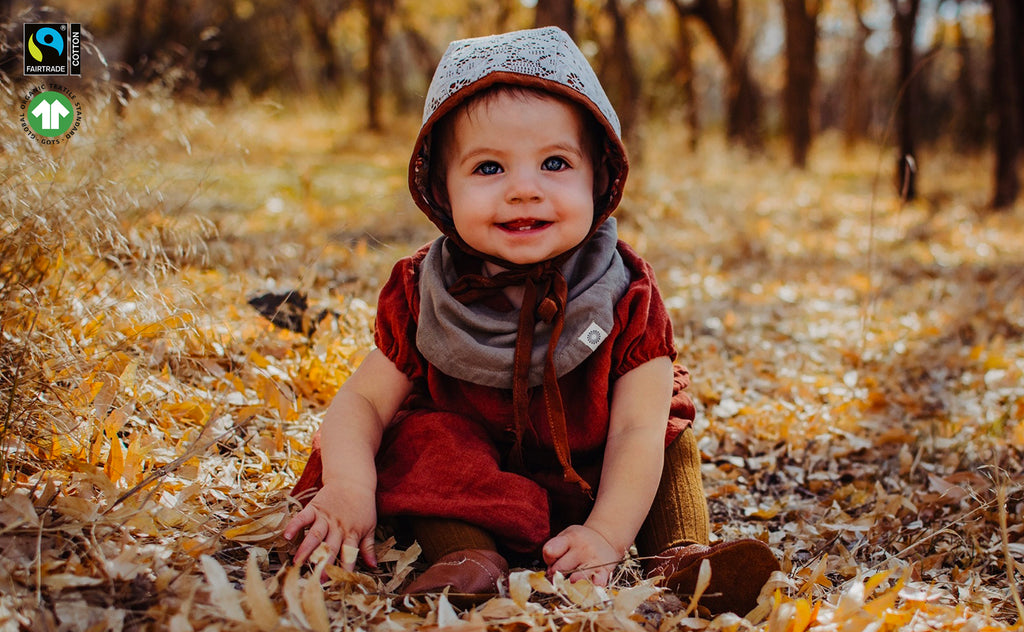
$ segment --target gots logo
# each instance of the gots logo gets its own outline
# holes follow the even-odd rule
[[[81,24],[45,23],[24,24],[24,72],[25,76],[40,75],[80,75],[81,55]]]
[[[21,125],[25,133],[42,144],[54,145],[70,139],[77,131],[81,124],[81,104],[73,93],[65,87],[57,84],[37,86],[29,92],[21,106]]]

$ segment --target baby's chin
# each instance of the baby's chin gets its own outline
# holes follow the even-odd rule
[[[491,277],[495,274],[506,271],[512,267],[519,268],[543,263],[557,258],[569,251],[574,249],[580,245],[576,244],[575,246],[542,256],[533,256],[527,255],[508,257],[501,254],[491,254],[490,256],[494,257],[508,263],[510,267],[505,267],[498,263],[491,261],[485,261],[485,269]]]

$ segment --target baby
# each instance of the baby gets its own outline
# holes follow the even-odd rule
[[[681,594],[693,592],[702,560],[711,564],[712,582],[700,603],[712,612],[749,612],[777,562],[767,545],[753,539],[709,545],[709,523],[692,423],[695,408],[685,392],[689,373],[677,364],[671,324],[649,265],[618,237],[612,213],[620,201],[628,169],[617,116],[585,57],[563,30],[544,28],[452,42],[434,74],[409,169],[411,194],[443,236],[397,263],[379,298],[374,349],[345,383],[327,411],[309,461],[293,493],[308,504],[285,526],[286,539],[307,530],[294,556],[302,564],[321,543],[351,571],[359,558],[375,567],[374,532],[379,518],[417,539],[430,566],[403,591],[493,594],[508,572],[509,562],[543,558],[548,570],[603,585],[634,543],[648,573]]]

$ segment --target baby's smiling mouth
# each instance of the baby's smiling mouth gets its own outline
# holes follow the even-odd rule
[[[499,227],[505,230],[513,232],[523,232],[542,228],[552,223],[551,222],[541,220],[525,218],[522,218],[498,224]]]

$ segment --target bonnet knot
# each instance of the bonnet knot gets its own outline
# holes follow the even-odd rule
[[[559,310],[555,301],[549,297],[545,297],[538,306],[536,313],[545,323],[551,323],[556,316]]]

